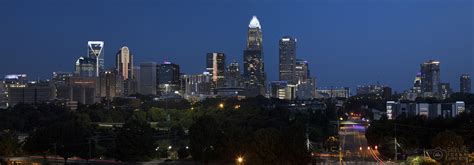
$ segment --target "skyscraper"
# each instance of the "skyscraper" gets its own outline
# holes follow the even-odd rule
[[[452,90],[449,83],[440,83],[440,88],[439,86],[440,91],[439,95],[440,99],[445,99],[449,98],[452,93]]]
[[[241,88],[242,86],[242,80],[241,73],[239,68],[239,64],[234,60],[234,61],[230,63],[227,67],[225,75],[225,87],[232,88]]]
[[[140,94],[147,95],[156,95],[157,83],[157,73],[156,75],[157,68],[156,70],[157,64],[154,62],[144,62],[140,64],[140,81],[139,79]]]
[[[471,78],[469,74],[462,74],[460,77],[460,92],[463,93],[470,93],[471,91]]]
[[[244,52],[243,58],[244,66],[243,76],[245,80],[245,86],[247,90],[247,96],[265,95],[266,89],[265,91],[266,83],[266,75],[264,69],[263,51],[262,38],[262,33],[260,24],[256,16],[253,16],[248,27],[247,46]]]
[[[117,71],[105,71],[100,73],[100,75],[98,79],[98,92],[100,97],[105,98],[108,100],[112,100],[115,96],[116,97],[122,96],[123,92],[123,79],[122,75],[117,73]]]
[[[84,77],[95,77],[97,76],[96,67],[96,60],[88,57],[81,57],[76,61],[75,66],[75,70],[74,74],[75,76]]]
[[[294,65],[295,70],[293,76],[294,74],[295,83],[299,84],[307,82],[310,78],[310,74],[308,64],[308,62],[304,60],[298,59],[296,59],[295,66]]]
[[[126,46],[124,46],[120,48],[116,55],[116,69],[118,73],[118,74],[122,75],[124,81],[125,80],[132,79],[133,77],[133,56],[130,52],[129,48]]]
[[[210,73],[212,77],[212,80],[214,84],[214,88],[216,88],[222,86],[224,78],[226,61],[225,60],[225,54],[223,53],[214,52],[212,53],[207,53],[206,60],[206,71]]]
[[[440,94],[440,88],[439,90],[440,84],[440,61],[431,60],[421,64],[421,92],[422,90],[424,96],[427,97],[440,97],[439,92]]]
[[[181,82],[180,81],[180,69],[179,65],[171,63],[172,62],[165,62],[162,64],[157,65],[157,80],[158,84],[159,92],[164,93],[168,93],[176,91],[179,91]]]
[[[103,50],[104,46],[104,42],[102,41],[88,41],[88,57],[94,59],[95,59],[95,66],[96,75],[94,76],[98,77],[100,72],[104,71],[104,52]]]
[[[297,81],[295,77],[296,52],[296,39],[292,37],[288,36],[285,36],[280,39],[279,44],[279,80],[282,81],[286,81],[291,84],[295,84]]]

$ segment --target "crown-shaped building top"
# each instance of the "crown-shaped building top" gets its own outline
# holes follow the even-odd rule
[[[250,28],[260,28],[261,29],[260,23],[256,16],[253,16],[250,22],[249,27]]]

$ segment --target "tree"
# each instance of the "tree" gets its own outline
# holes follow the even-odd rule
[[[115,141],[116,146],[115,149],[115,159],[125,162],[130,162],[147,161],[152,159],[154,150],[153,130],[150,126],[146,121],[135,120],[131,120],[126,123],[123,126],[118,132]]]
[[[462,137],[451,131],[447,130],[437,134],[432,140],[432,145],[435,149],[437,147],[445,149],[452,148],[460,148],[464,146],[464,141]]]
[[[53,143],[53,140],[50,135],[47,128],[41,128],[36,130],[28,137],[27,137],[23,146],[23,150],[31,154],[41,154],[46,160],[46,153],[50,150],[55,148],[52,147]]]
[[[258,130],[254,133],[249,156],[250,157],[250,161],[255,164],[272,164],[272,162],[277,162],[280,157],[282,153],[283,145],[283,141],[282,141],[280,132],[274,128],[263,128],[265,129],[260,129]]]
[[[88,116],[80,114],[74,114],[71,118],[71,120],[63,122],[59,122],[50,127],[49,133],[53,135],[55,146],[57,150],[58,155],[64,158],[65,163],[67,163],[67,160],[71,157],[82,155],[86,155],[83,153],[88,153],[87,149],[89,145],[89,141],[92,136],[92,130]]]
[[[0,156],[14,156],[20,153],[20,143],[19,143],[17,135],[13,132],[15,131],[7,130],[2,131],[4,132],[0,132]]]
[[[216,158],[216,154],[215,147],[217,143],[217,138],[219,135],[219,129],[217,121],[213,117],[209,116],[203,116],[198,118],[195,124],[193,124],[189,130],[191,153],[195,161],[198,161],[206,163]]]

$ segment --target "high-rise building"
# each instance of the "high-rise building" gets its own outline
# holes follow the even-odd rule
[[[297,86],[293,84],[288,84],[287,81],[272,81],[270,84],[270,88],[271,92],[270,93],[270,97],[275,98],[287,100],[292,100],[296,99],[296,94]]]
[[[180,90],[180,69],[179,65],[169,62],[165,62],[162,64],[157,65],[157,74],[158,90],[160,93],[164,93],[164,94]]]
[[[183,92],[185,96],[186,99],[195,101],[200,100],[204,98],[211,97],[212,95],[211,87],[212,85],[212,78],[208,72],[204,72],[203,74],[191,75],[182,75],[181,77],[182,81],[182,85],[184,88]]]
[[[460,92],[463,93],[470,93],[471,91],[471,78],[469,74],[462,74],[460,77]]]
[[[157,64],[154,62],[142,62],[140,66],[140,78],[139,82],[140,90],[140,94],[147,95],[156,95],[157,91],[156,92],[157,86],[157,73],[156,75],[157,68],[156,70]]]
[[[293,84],[297,83],[297,81],[295,77],[296,61],[296,39],[292,37],[288,36],[285,36],[280,39],[279,44],[279,80],[282,81],[286,81],[291,84]]]
[[[57,94],[59,99],[64,99],[69,100],[76,101],[83,104],[93,104],[97,102],[96,96],[97,96],[96,90],[97,88],[97,78],[95,77],[80,77],[74,76],[69,78],[69,82],[68,86],[62,89],[58,89],[58,94]]]
[[[421,90],[423,94],[423,96],[428,97],[440,97],[439,92],[440,94],[440,88],[439,90],[440,84],[440,61],[431,60],[421,64]]]
[[[94,59],[95,61],[95,70],[96,72],[95,76],[98,77],[100,72],[104,71],[105,66],[104,63],[104,42],[102,41],[88,41],[88,57]]]
[[[107,100],[111,100],[116,97],[119,97],[123,95],[123,85],[124,85],[122,76],[120,73],[119,75],[117,71],[104,71],[106,72],[101,72],[98,81],[98,85],[99,89],[98,93],[101,98],[106,98]]]
[[[235,60],[229,64],[226,69],[225,76],[225,85],[223,86],[230,88],[241,88],[242,86],[242,79],[239,65]]]
[[[75,70],[74,74],[75,76],[84,77],[97,77],[96,67],[96,60],[88,57],[80,57],[76,62],[75,66]]]
[[[308,66],[308,62],[304,60],[298,59],[297,59],[295,63],[295,70],[294,74],[295,78],[295,83],[298,84],[304,83],[311,79],[310,74],[309,68]]]
[[[206,71],[210,73],[211,74],[214,86],[214,88],[217,88],[222,86],[224,82],[226,62],[225,59],[225,55],[224,53],[214,52],[212,53],[207,53],[206,60]]]
[[[449,83],[440,83],[440,88],[439,86],[440,90],[440,99],[445,99],[449,98],[452,93],[452,90]]]
[[[116,69],[119,75],[120,74],[123,78],[123,80],[125,80],[132,79],[133,77],[134,72],[133,71],[133,56],[127,46],[124,46],[120,48],[116,55]]]
[[[263,50],[263,46],[262,41],[263,43],[262,36],[262,32],[260,23],[256,16],[253,16],[249,24],[247,39],[247,45],[246,50]]]
[[[422,75],[421,77],[421,72],[418,72],[416,75],[414,82],[414,84],[412,90],[413,92],[417,93],[421,93],[421,79]]]
[[[134,75],[135,73],[133,69],[133,56],[127,46],[122,46],[119,50],[116,55],[116,70],[118,74],[120,74],[123,79],[123,84],[124,88],[123,89],[123,93],[124,95],[128,95],[135,94],[136,92],[136,87],[137,82]],[[130,89],[133,88],[135,89]]]
[[[265,91],[266,83],[266,75],[264,69],[263,51],[262,38],[262,32],[260,24],[256,16],[254,16],[250,22],[248,30],[247,41],[247,46],[244,52],[243,58],[244,66],[243,76],[245,80],[245,86],[247,90],[247,96],[265,95],[266,89]]]

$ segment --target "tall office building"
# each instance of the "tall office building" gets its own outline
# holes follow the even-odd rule
[[[214,52],[212,53],[207,53],[206,58],[206,71],[210,73],[212,77],[213,85],[214,83],[214,88],[221,87],[223,84],[224,77],[226,64],[225,58],[225,54],[223,53]]]
[[[460,77],[460,92],[463,93],[470,93],[471,91],[471,78],[469,74],[462,74]]]
[[[431,60],[421,64],[421,90],[422,92],[425,97],[440,97],[439,92],[440,94],[440,88],[439,90],[440,84],[440,61]]]
[[[157,91],[156,92],[157,86],[157,73],[156,75],[157,68],[156,70],[157,64],[154,62],[144,62],[140,64],[140,81],[139,79],[140,94],[147,95],[156,95]]]
[[[133,69],[133,56],[127,46],[122,46],[119,50],[116,55],[116,70],[118,74],[120,74],[123,79],[123,84],[124,88],[123,89],[123,93],[124,95],[128,95],[135,94],[136,92],[136,83],[137,85],[134,75],[135,73]]]
[[[103,71],[105,72],[101,72],[98,81],[98,88],[99,86],[98,92],[100,97],[102,98],[106,98],[107,100],[111,100],[115,97],[119,97],[123,95],[123,85],[124,85],[122,76],[120,73],[119,75],[117,71]]]
[[[9,75],[6,75],[1,83],[0,92],[0,108],[6,108],[9,106],[14,106],[8,104],[9,100],[9,89],[12,88],[23,88],[27,86],[27,75],[25,74],[13,74]]]
[[[285,36],[280,39],[279,44],[279,80],[282,81],[286,81],[291,84],[293,84],[297,83],[297,81],[295,77],[296,55],[296,39],[292,37],[288,36]]]
[[[223,86],[230,88],[241,88],[242,86],[242,79],[239,65],[235,60],[229,64],[226,69],[225,76],[225,85]]]
[[[440,91],[439,95],[440,99],[445,99],[449,98],[452,93],[452,90],[449,83],[440,83]]]
[[[262,38],[262,32],[261,27],[259,21],[256,16],[253,16],[248,27],[247,43],[247,47],[244,51],[243,56],[244,67],[243,76],[245,80],[245,86],[247,90],[247,96],[265,95],[266,89],[265,91],[266,83],[266,75],[264,69],[263,51]]]
[[[95,59],[87,57],[81,57],[76,61],[75,66],[75,70],[74,74],[75,76],[84,77],[96,77],[98,73],[96,71],[96,67],[97,67],[96,63],[97,61]]]
[[[297,84],[305,83],[306,82],[310,79],[311,79],[310,74],[308,63],[306,60],[297,59],[295,63],[295,71],[294,73],[296,82],[295,80],[296,85]]]
[[[163,62],[165,63],[157,65],[157,70],[156,75],[157,73],[158,91],[161,93],[165,94],[177,91],[179,91],[181,82],[180,81],[180,69],[179,65],[169,62]]]
[[[105,66],[104,65],[104,42],[102,41],[88,41],[88,57],[94,59],[95,59],[95,69],[96,73],[95,76],[98,77],[100,72],[104,71]]]
[[[120,74],[123,78],[123,80],[133,79],[133,56],[127,46],[124,46],[120,48],[116,55],[116,69],[119,75]]]

